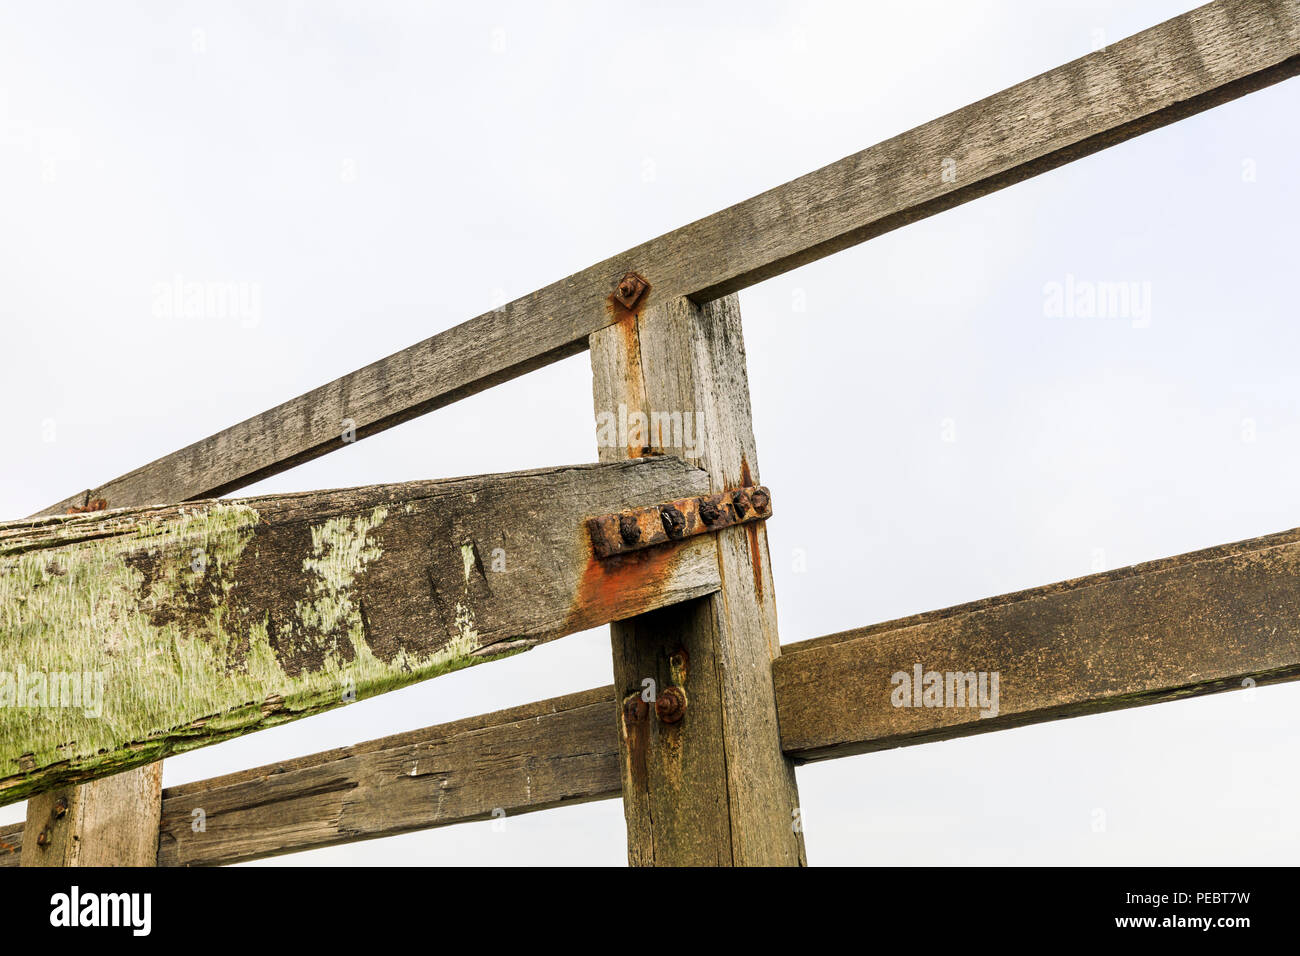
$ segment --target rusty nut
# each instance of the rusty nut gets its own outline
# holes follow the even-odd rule
[[[686,692],[679,686],[668,686],[660,692],[655,702],[656,715],[660,721],[666,724],[674,724],[680,722],[684,717],[688,702]]]

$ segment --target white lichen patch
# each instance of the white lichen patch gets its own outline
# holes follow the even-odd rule
[[[355,644],[365,642],[359,640],[362,626],[360,611],[352,594],[353,584],[366,567],[382,555],[382,551],[370,538],[370,533],[387,519],[387,508],[376,507],[367,518],[362,516],[333,518],[311,529],[313,553],[303,561],[303,570],[317,576],[313,595],[307,600],[298,602],[297,615],[306,631],[318,634],[331,634],[342,628],[347,629]]]

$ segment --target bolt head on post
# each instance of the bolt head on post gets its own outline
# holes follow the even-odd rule
[[[676,724],[683,719],[688,703],[686,693],[680,686],[670,686],[662,689],[656,699],[655,704],[656,715],[661,722],[667,724]]]

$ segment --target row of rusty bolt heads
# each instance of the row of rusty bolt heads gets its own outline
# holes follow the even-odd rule
[[[56,799],[52,811],[52,821],[63,818],[67,813],[69,806],[67,798],[62,796]],[[51,823],[42,828],[37,838],[37,845],[43,849],[47,848],[52,840]]]
[[[687,706],[687,698],[684,689],[674,684],[661,689],[657,694],[654,703],[656,716],[664,724],[676,724],[683,719]],[[645,719],[649,711],[649,704],[644,700],[639,692],[634,692],[628,696],[624,704],[624,717],[627,722],[638,722]]]

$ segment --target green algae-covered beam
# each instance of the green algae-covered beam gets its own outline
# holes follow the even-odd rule
[[[708,491],[706,474],[672,457],[623,463],[567,467],[502,475],[71,515],[0,524],[0,804],[60,785],[88,780],[366,697],[532,646],[540,642],[713,592],[719,585],[713,542],[707,537],[604,561],[593,559],[585,518]]]

